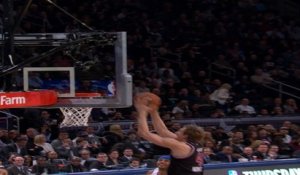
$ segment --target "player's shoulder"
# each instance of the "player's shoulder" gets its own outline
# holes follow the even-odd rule
[[[152,174],[154,170],[150,170],[146,172],[146,175],[152,175]]]

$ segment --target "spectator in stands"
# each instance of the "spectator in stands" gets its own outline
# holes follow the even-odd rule
[[[137,132],[138,123],[137,122],[133,122],[130,126],[129,131],[128,129],[128,133],[133,132],[137,133],[135,132]],[[137,114],[138,113],[134,114],[137,115]],[[135,117],[136,117],[136,116],[135,115]]]
[[[86,139],[88,135],[86,131],[80,131],[76,133],[76,136],[72,141],[73,146],[78,146],[78,142],[83,141],[81,140],[86,140]]]
[[[124,143],[123,146],[128,147],[134,146],[132,148],[135,153],[138,154],[136,153],[143,155],[141,156],[145,156],[146,152],[146,150],[144,146],[148,144],[147,143],[143,144],[141,138],[137,135],[136,131],[129,131],[127,134],[127,139],[122,143]]]
[[[168,172],[167,171],[170,164],[170,159],[171,159],[169,155],[164,155],[159,157],[156,163],[157,168],[156,168],[153,170],[149,170],[147,173],[147,175],[168,175]]]
[[[255,141],[258,139],[258,135],[257,131],[250,131],[252,130],[248,131],[246,137],[245,136],[245,141],[244,142],[245,146],[249,146]]]
[[[128,167],[125,168],[129,169],[137,169],[142,167],[140,167],[141,165],[141,160],[138,158],[135,157],[133,158],[129,161],[129,163]]]
[[[275,145],[271,144],[268,151],[267,155],[267,159],[269,159],[274,160],[280,158],[279,153],[279,149],[278,145]]]
[[[222,162],[238,162],[238,160],[235,156],[234,158],[233,151],[233,150],[231,146],[224,146],[220,149],[222,150],[216,154],[217,159]]]
[[[178,88],[179,90],[178,83],[177,83],[172,79],[170,78],[164,81],[163,82],[163,83],[161,87],[161,91],[163,94],[167,94],[166,98],[175,98],[174,100],[170,99],[170,100],[173,104],[177,104],[173,102],[176,102],[179,100],[177,92]]]
[[[297,104],[295,100],[291,98],[290,98],[286,100],[284,106],[283,104],[284,114],[293,114],[297,113],[299,109],[298,108]]]
[[[268,109],[264,108],[260,109],[260,110],[257,116],[258,117],[269,117],[270,115]]]
[[[55,151],[51,151],[47,153],[47,158],[46,156],[48,164],[50,164],[50,165],[58,167],[58,171],[59,170],[64,166],[65,166],[65,165],[67,161],[66,159],[60,159],[59,160],[58,155]]]
[[[81,149],[79,153],[81,160],[81,165],[83,165],[86,169],[90,169],[89,168],[93,161],[96,161],[96,158],[92,157],[90,151],[86,149],[82,149],[82,151]]]
[[[108,157],[107,165],[111,167],[117,167],[121,166],[121,163],[118,150],[114,149],[113,149],[109,152]]]
[[[120,158],[120,162],[125,166],[128,166],[131,159],[132,159],[134,154],[132,148],[126,148],[123,150],[123,154]]]
[[[270,144],[272,141],[272,139],[270,133],[264,128],[259,128],[257,132],[257,140],[260,140],[266,143]]]
[[[205,139],[203,145],[203,146],[211,149],[213,153],[215,153],[219,151],[218,149],[219,149],[217,144],[216,144],[214,139]]]
[[[281,156],[279,157],[284,157],[288,158],[292,156],[292,154],[294,151],[294,150],[290,143],[284,143],[285,134],[283,134],[287,131],[280,131],[280,130],[279,128],[279,132],[278,132],[273,135],[273,139],[272,144],[277,145],[278,145],[279,149],[278,154]]]
[[[244,147],[243,152],[242,154],[241,152],[241,157],[247,159],[249,161],[253,160],[253,148],[251,147]]]
[[[7,168],[8,174],[11,175],[26,175],[30,172],[29,171],[28,167],[24,166],[24,158],[21,156],[16,156],[13,161],[13,164]]]
[[[8,138],[6,143],[8,144],[9,143],[14,143],[16,138],[19,137],[20,134],[19,131],[15,130],[9,130],[8,133]]]
[[[257,84],[263,85],[266,84],[270,84],[272,81],[273,80],[269,74],[265,72],[263,72],[263,70],[259,68],[258,67],[255,71],[255,74],[251,76],[252,83],[253,82]]]
[[[109,131],[103,133],[103,137],[102,150],[104,152],[109,152],[110,149],[112,149],[112,147],[118,143],[119,143],[123,142],[126,138],[126,136],[123,131],[123,130],[119,124],[113,124],[109,126]]]
[[[24,158],[24,166],[28,166],[26,167],[31,168],[33,165],[33,156],[29,155],[26,155],[22,158]]]
[[[64,167],[61,171],[62,172],[68,173],[83,172],[87,171],[87,169],[82,165],[81,164],[81,159],[78,157],[72,157],[71,162]]]
[[[219,70],[223,69],[227,67],[230,67],[228,68],[232,67],[229,62],[227,58],[226,60],[226,56],[223,54],[219,54],[216,59],[216,61],[212,62],[217,66]]]
[[[89,126],[85,129],[85,130],[88,136],[87,139],[90,144],[95,144],[99,147],[101,146],[101,142],[100,139],[101,139],[97,134],[96,136],[96,132],[94,128],[95,127]]]
[[[53,140],[51,143],[52,147],[55,149],[58,147],[62,146],[63,142],[63,140],[69,138],[69,133],[66,131],[61,130],[59,133],[58,138]]]
[[[225,130],[221,127],[217,127],[214,131],[213,129],[212,135],[213,139],[217,142],[215,143],[221,143],[223,141],[228,140],[229,136],[226,134]]]
[[[190,92],[188,88],[181,88],[178,93],[178,98],[181,100],[185,100],[189,102],[192,102],[192,94],[191,96]]]
[[[248,76],[249,74],[249,69],[245,64],[243,61],[241,61],[237,63],[236,71],[236,75],[240,78],[238,79],[242,79]]]
[[[250,106],[249,103],[249,99],[247,98],[243,98],[240,103],[240,104],[234,107],[234,110],[238,112],[238,114],[245,116],[252,116],[256,114],[256,109],[255,111],[254,107]]]
[[[55,138],[56,132],[54,132],[51,126],[47,124],[43,124],[40,128],[40,134],[42,134],[46,137],[46,141],[49,143],[51,143],[51,142],[53,139],[54,136]]]
[[[16,156],[19,156],[18,153],[10,153],[7,158],[6,155],[5,156],[1,150],[1,161],[3,166],[6,167],[7,167],[13,164],[14,160]]]
[[[169,71],[171,70],[164,70],[162,73],[162,75],[160,77],[163,83],[164,82],[173,81],[175,83],[179,83],[180,80],[179,79],[176,75],[174,75]]]
[[[78,155],[78,150],[73,146],[72,141],[71,139],[67,138],[64,139],[60,141],[62,141],[62,145],[55,148],[55,150],[57,153],[59,158],[62,158],[68,160],[74,156]]]
[[[86,149],[90,151],[92,155],[97,155],[97,153],[101,151],[101,147],[97,147],[99,146],[96,144],[90,144],[86,139],[84,139],[88,136],[84,136],[86,137],[84,138],[81,138],[77,139],[76,144],[78,146],[74,146],[74,148],[73,153],[77,156],[78,156],[78,152],[83,149]]]
[[[110,169],[107,166],[108,157],[106,153],[100,152],[99,154],[98,152],[97,159],[96,157],[97,161],[92,162],[89,168],[90,171],[105,170]]]
[[[32,128],[28,128],[26,131],[26,135],[28,139],[26,147],[27,150],[29,155],[35,156],[36,155],[40,155],[41,150],[42,152],[42,147],[38,147],[38,146],[34,144],[34,138],[38,133],[36,129]]]
[[[214,102],[216,106],[216,107],[222,109],[226,114],[228,110],[228,105],[229,101],[232,97],[230,95],[230,89],[232,88],[230,84],[226,83],[225,83],[211,93],[209,97],[210,97],[210,100]]]
[[[57,125],[57,120],[52,118],[50,112],[46,110],[41,110],[40,117],[41,122],[40,125],[41,126],[45,124],[50,125],[48,126]]]
[[[294,151],[298,151],[299,153],[300,147],[300,136],[298,135],[297,135],[293,137],[291,142],[290,145]]]
[[[284,121],[282,125],[282,127],[284,127],[288,128],[289,132],[290,133],[294,133],[295,135],[295,130],[298,130],[298,126],[297,129],[293,129],[293,126],[291,121]]]
[[[175,132],[174,133],[181,129],[182,128],[182,124],[179,122],[173,122],[170,128],[169,128],[171,132]]]
[[[193,104],[198,104],[203,106],[206,105],[208,106],[212,104],[210,103],[208,103],[204,96],[206,94],[202,93],[203,92],[199,89],[194,89],[192,92],[190,99],[190,102]]]
[[[206,164],[208,163],[212,163],[218,161],[218,157],[216,155],[210,147],[205,147],[203,148],[204,160]]]
[[[284,115],[283,110],[283,108],[279,107],[274,107],[272,111],[271,112],[272,116],[280,116]]]
[[[283,108],[283,104],[282,99],[283,98],[278,97],[274,98],[273,102],[272,107],[271,109],[275,109],[273,108],[278,107]]]
[[[36,145],[34,144],[34,140],[35,136],[39,133],[38,132],[36,129],[32,128],[28,128],[27,130],[26,128],[26,135],[28,139],[28,141],[26,147],[28,151],[29,154],[32,155],[34,154],[30,152],[32,151],[30,149],[35,147]]]
[[[163,63],[163,68],[162,66],[159,70],[159,75],[162,76],[165,70],[168,70],[170,74],[170,75],[174,76],[175,75],[174,72],[173,68],[170,66],[172,66],[170,62],[166,61]]]
[[[290,144],[289,143],[291,142],[292,138],[289,134],[289,129],[286,127],[280,127],[279,131],[283,136],[283,140],[282,138],[283,142],[284,143]]]
[[[224,111],[222,109],[216,108],[218,109],[215,109],[211,112],[209,116],[211,117],[209,118],[222,118],[226,116]]]
[[[50,144],[46,142],[46,137],[42,134],[38,134],[40,135],[36,135],[34,139],[34,144],[38,147],[42,148],[41,152],[40,150],[40,155],[44,155],[45,156],[48,152],[53,151],[54,151],[54,150],[51,144]]]
[[[250,97],[257,96],[256,92],[255,85],[250,81],[248,76],[244,76],[235,82],[232,92],[233,91],[235,95],[235,98],[238,99],[245,97]],[[233,101],[235,101],[234,98]]]
[[[268,158],[268,155],[267,154],[269,149],[269,145],[267,143],[261,142],[255,150],[253,154],[253,159],[255,160],[262,161]]]
[[[271,136],[278,131],[277,130],[272,124],[266,124],[264,127],[265,130],[266,128],[267,132],[269,132]]]
[[[238,156],[239,155],[242,154],[245,146],[244,143],[244,136],[243,132],[239,131],[234,131],[232,136],[231,139],[231,144],[233,151],[234,155],[238,155],[236,156],[237,158]]]
[[[112,116],[108,119],[111,121],[118,121],[125,120],[126,119],[121,112],[117,111],[116,112],[112,114]]]
[[[15,138],[15,143],[11,143],[6,145],[3,150],[4,155],[8,158],[11,153],[16,153],[22,156],[24,156],[28,154],[26,147],[27,141],[28,141],[27,136],[21,135]]]
[[[189,104],[187,100],[180,100],[172,110],[172,114],[174,115],[175,119],[185,119],[183,118],[187,116],[190,111],[189,106]]]
[[[0,128],[0,148],[1,148],[6,145],[7,142],[8,144],[8,136],[7,138],[8,133],[7,130]]]
[[[52,164],[49,164],[47,161],[46,157],[42,156],[38,156],[34,159],[36,159],[36,165],[35,165],[32,167],[32,171],[31,172],[35,174],[53,174],[58,173],[58,170],[56,166]]]

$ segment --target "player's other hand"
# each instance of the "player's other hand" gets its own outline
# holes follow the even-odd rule
[[[140,112],[149,112],[153,110],[148,106],[148,105],[151,100],[151,98],[150,98],[144,94],[142,93],[138,93],[140,94],[135,95],[134,100],[134,105],[137,111]]]

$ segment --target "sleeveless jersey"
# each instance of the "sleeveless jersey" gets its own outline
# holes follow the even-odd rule
[[[184,158],[176,158],[171,155],[171,160],[170,165],[168,169],[168,175],[202,175],[202,170],[204,162],[204,155],[202,151],[202,148],[196,148],[198,147],[194,145],[196,144],[188,143],[187,143],[192,149],[191,153],[188,157]]]
[[[157,168],[155,168],[152,173],[151,175],[158,175],[159,169]]]

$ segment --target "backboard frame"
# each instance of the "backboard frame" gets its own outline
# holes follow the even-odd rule
[[[132,104],[132,77],[127,71],[127,51],[126,32],[115,32],[111,34],[116,34],[116,39],[114,44],[115,64],[115,71],[116,75],[115,80],[116,94],[111,97],[76,97],[75,87],[75,73],[73,67],[35,67],[36,68],[30,67],[24,67],[23,72],[24,70],[24,91],[29,91],[28,79],[28,75],[29,75],[28,71],[54,71],[57,69],[59,71],[70,71],[70,78],[74,77],[70,82],[72,88],[70,94],[65,94],[64,96],[60,96],[56,105],[50,106],[48,108],[73,107],[86,107],[101,108],[105,107],[110,108],[117,108],[130,107]]]

